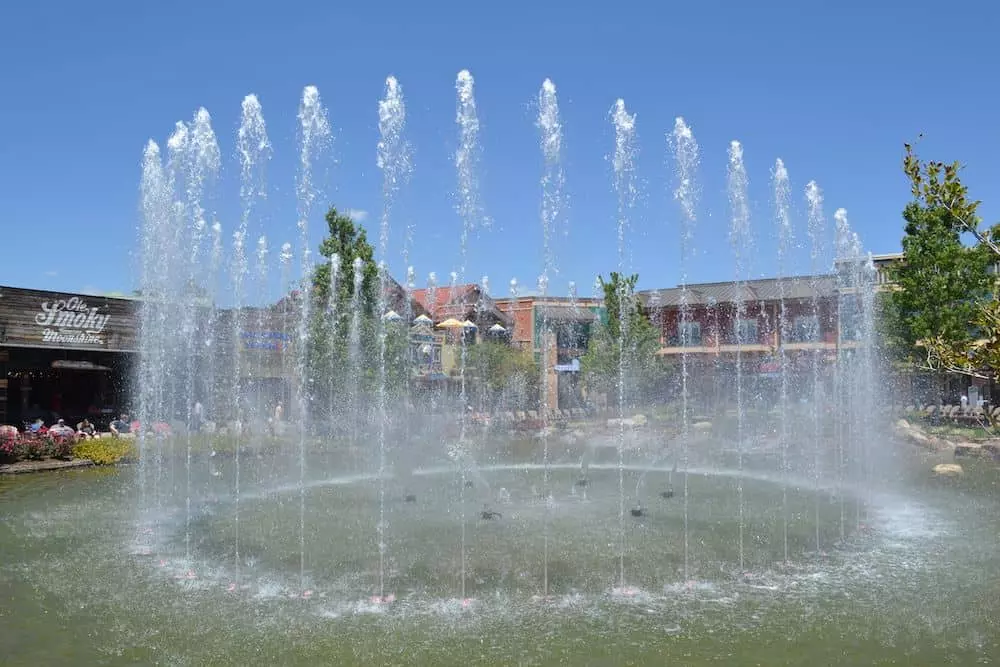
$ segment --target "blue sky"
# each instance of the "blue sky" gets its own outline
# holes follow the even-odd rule
[[[756,242],[752,273],[768,275],[776,269],[770,174],[776,156],[783,158],[791,174],[797,237],[805,239],[803,188],[813,178],[823,187],[830,228],[835,208],[845,207],[869,250],[878,253],[898,250],[908,186],[899,169],[903,143],[922,133],[921,156],[966,163],[965,177],[988,222],[1000,217],[998,61],[992,42],[1000,25],[1000,10],[987,3],[870,3],[848,2],[689,3],[428,3],[96,2],[15,3],[2,10],[0,49],[0,225],[4,248],[0,284],[63,290],[125,291],[135,287],[140,153],[148,137],[164,143],[176,120],[189,120],[199,105],[210,110],[226,162],[213,205],[228,235],[237,220],[238,167],[234,154],[241,99],[250,91],[260,96],[274,149],[263,228],[274,250],[284,241],[294,242],[295,114],[303,85],[317,84],[336,132],[331,164],[321,166],[324,202],[369,213],[365,224],[377,225],[382,180],[375,164],[376,106],[389,73],[400,79],[408,106],[408,138],[415,148],[413,177],[393,218],[389,262],[400,276],[402,227],[415,225],[413,260],[421,287],[429,270],[443,277],[458,265],[461,222],[454,212],[455,75],[465,67],[475,75],[483,145],[482,200],[495,228],[469,239],[468,279],[489,275],[496,294],[505,294],[511,276],[528,287],[542,271],[539,176],[541,165],[533,104],[545,76],[557,84],[563,118],[570,234],[556,239],[559,271],[549,289],[563,294],[570,279],[589,295],[594,275],[617,267],[613,193],[608,160],[614,139],[607,113],[618,96],[638,118],[640,199],[629,232],[629,265],[644,287],[669,286],[679,281],[678,209],[670,197],[672,167],[664,138],[678,114],[687,118],[701,147],[699,216],[689,277],[693,282],[734,278],[725,187],[726,149],[731,138],[744,143]],[[808,252],[798,249],[791,267],[805,272]],[[318,208],[311,224],[315,245],[323,233]]]

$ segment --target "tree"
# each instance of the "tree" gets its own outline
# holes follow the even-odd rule
[[[505,342],[492,340],[486,340],[468,347],[466,362],[469,373],[475,380],[485,404],[492,406],[505,405],[510,409],[514,409],[505,393],[522,393],[531,397],[537,396],[537,389],[540,376],[539,370],[531,352],[514,348]],[[511,392],[515,387],[519,391]]]
[[[360,258],[363,264],[362,301],[365,312],[370,315],[374,312],[377,301],[379,276],[377,266],[374,259],[374,249],[368,241],[365,229],[355,223],[350,216],[339,213],[336,208],[331,206],[325,216],[329,234],[320,244],[319,252],[327,261],[317,266],[312,278],[314,303],[325,308],[335,305],[338,313],[344,314],[348,312],[354,289],[354,260]],[[335,302],[331,303],[330,287],[331,269],[329,261],[334,254],[338,255],[340,266],[338,285],[338,291]]]
[[[380,313],[378,309],[380,282],[379,271],[374,258],[374,249],[367,239],[366,230],[331,206],[325,217],[329,234],[320,244],[319,253],[326,260],[315,267],[311,278],[309,331],[307,343],[307,378],[314,411],[336,411],[356,384],[362,392],[374,392],[380,381],[380,362],[381,344],[378,337]],[[408,336],[407,323],[387,323],[385,346],[386,386],[391,395],[395,397],[408,379]],[[362,280],[359,303],[360,374],[356,377],[350,375],[350,333],[354,316],[352,309],[355,275],[354,262],[361,259]],[[336,293],[332,293],[330,257],[336,254],[340,260]]]
[[[982,232],[977,211],[980,201],[969,200],[967,188],[959,179],[959,163],[924,162],[918,159],[908,143],[902,167],[910,181],[913,199],[904,209],[905,235],[902,241],[904,260],[889,269],[897,288],[888,295],[883,308],[883,329],[889,346],[901,360],[931,371],[956,371],[974,373],[976,351],[982,347],[983,336],[990,328],[990,312],[1000,315],[994,304],[993,278],[988,273],[989,264],[998,256],[995,228]],[[971,247],[962,241],[967,232],[977,241]]]
[[[618,393],[620,372],[624,363],[626,403],[633,404],[638,397],[649,392],[656,380],[659,366],[656,362],[655,353],[659,346],[657,334],[652,324],[642,311],[634,292],[639,275],[624,276],[612,271],[608,281],[599,278],[603,292],[607,319],[596,325],[589,341],[587,351],[581,361],[584,384],[588,391],[607,394]]]

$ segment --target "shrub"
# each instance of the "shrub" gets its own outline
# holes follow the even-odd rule
[[[97,438],[78,441],[73,449],[73,456],[80,458],[89,459],[97,465],[108,465],[135,458],[136,453],[135,442],[132,438]]]

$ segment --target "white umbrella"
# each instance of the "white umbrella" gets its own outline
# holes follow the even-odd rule
[[[425,314],[422,314],[414,319],[414,324],[429,324],[427,325],[433,324],[433,320]]]
[[[401,316],[392,309],[383,315],[383,321],[390,322],[397,322],[402,320]]]
[[[506,329],[502,325],[498,324],[495,324],[487,330],[492,333],[505,333]]]

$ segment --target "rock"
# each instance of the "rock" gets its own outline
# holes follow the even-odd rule
[[[948,441],[937,437],[928,435],[918,428],[910,424],[904,420],[899,420],[895,426],[895,434],[899,437],[908,441],[912,444],[921,448],[933,451],[947,451],[955,446]]]
[[[958,477],[963,475],[964,471],[961,465],[955,464],[938,464],[933,467],[932,472],[936,475],[944,477]]]
[[[613,418],[607,420],[607,427],[615,427],[624,426],[633,428],[647,425],[647,418],[643,415],[639,414],[629,418]]]
[[[987,458],[990,454],[989,450],[985,449],[982,444],[970,442],[961,442],[954,445],[954,454],[955,458]]]

